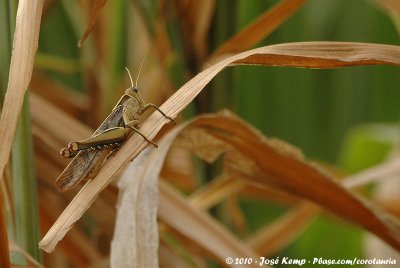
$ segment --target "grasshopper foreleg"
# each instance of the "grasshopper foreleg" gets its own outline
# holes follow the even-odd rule
[[[149,103],[145,105],[138,111],[138,114],[142,114],[147,110],[150,108],[154,108],[155,109],[162,114],[165,118],[170,120],[174,125],[176,124],[175,120],[171,117],[167,115],[160,109],[155,105],[151,103]]]

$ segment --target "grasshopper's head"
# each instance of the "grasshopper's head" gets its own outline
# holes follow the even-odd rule
[[[132,86],[127,89],[126,88],[125,94],[130,96],[136,100],[140,103],[144,103],[143,102],[140,96],[138,89],[134,86],[132,84]]]
[[[130,96],[140,103],[142,104],[143,102],[139,94],[139,92],[137,86],[137,79],[136,81],[136,85],[133,84],[133,81],[131,76],[129,70],[125,67],[128,73],[129,77],[131,81],[131,88],[130,86],[127,90],[126,88],[125,94]]]

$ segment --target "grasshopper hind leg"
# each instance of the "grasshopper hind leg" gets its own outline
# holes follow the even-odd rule
[[[82,150],[99,149],[106,147],[113,146],[117,146],[126,140],[129,135],[130,131],[123,127],[113,127],[88,139],[80,141],[73,141],[68,144],[68,151],[72,154]],[[61,152],[64,157],[63,152],[66,150],[62,150]]]

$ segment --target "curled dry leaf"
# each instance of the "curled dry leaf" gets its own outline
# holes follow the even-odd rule
[[[19,2],[18,7],[16,21],[16,27],[14,37],[12,54],[9,74],[8,85],[3,105],[0,121],[0,143],[2,147],[0,151],[0,174],[3,174],[5,166],[8,160],[16,130],[18,119],[23,103],[25,92],[28,87],[31,77],[33,67],[34,59],[38,45],[39,32],[43,5],[43,0],[26,0]]]
[[[211,66],[197,75],[183,86],[159,108],[174,119],[224,67],[234,64],[250,64],[284,66],[293,66],[311,68],[331,68],[360,65],[387,64],[400,65],[400,48],[396,46],[374,44],[329,42],[301,42],[268,46],[255,49],[238,54],[225,59]],[[132,135],[124,144],[119,151],[113,158],[106,162],[94,180],[88,181],[61,215],[39,244],[46,251],[51,252],[57,243],[95,200],[100,191],[106,187],[123,169],[129,161],[136,157],[148,144],[138,135]],[[153,113],[142,125],[141,132],[151,140],[168,121],[158,113]],[[387,233],[388,238],[392,235]]]
[[[291,151],[289,145],[285,144],[282,151],[282,144],[267,140],[255,130],[246,123],[230,115],[225,115],[223,120],[218,116],[203,117],[196,122],[197,128],[193,127],[184,132],[182,146],[190,148],[201,157],[204,151],[202,147],[207,147],[209,151],[213,150],[215,143],[220,145],[215,147],[217,152],[222,152],[221,147],[225,146],[226,150],[224,157],[224,171],[238,178],[242,178],[258,185],[272,187],[310,200],[339,216],[357,224],[372,232],[398,250],[400,249],[400,226],[398,221],[371,203],[352,193],[313,163],[308,163],[299,156],[297,148]],[[213,146],[209,147],[209,140]]]

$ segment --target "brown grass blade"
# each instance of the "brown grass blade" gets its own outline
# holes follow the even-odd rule
[[[15,135],[18,117],[22,107],[25,92],[30,82],[34,60],[38,44],[39,32],[41,18],[41,14],[43,6],[43,0],[27,0],[19,2],[16,20],[16,27],[14,37],[8,84],[0,120],[0,143],[2,147],[0,151],[0,174],[3,174],[5,165],[9,158],[13,139]]]
[[[211,55],[209,62],[213,62],[216,59],[224,54],[231,54],[240,52],[249,49],[254,46],[264,38],[266,37],[276,29],[289,18],[299,9],[300,9],[307,0],[282,0],[269,10],[267,10],[264,14],[260,15],[257,19],[245,28],[225,42]]]
[[[84,33],[78,43],[78,47],[82,47],[83,43],[87,38],[92,30],[95,24],[96,20],[97,17],[104,7],[105,3],[106,5],[107,0],[95,0],[94,2],[87,27]]]
[[[328,68],[372,64],[389,64],[400,65],[400,48],[396,46],[372,44],[332,42],[302,42],[269,46],[258,48],[229,57],[213,65],[197,75],[183,86],[159,108],[174,119],[221,70],[231,64],[285,65],[312,68]],[[64,211],[39,244],[41,248],[49,252],[53,250],[57,243],[95,200],[100,191],[106,187],[124,168],[128,162],[137,156],[148,144],[138,135],[132,135],[113,158],[106,162],[95,179],[88,182]],[[153,113],[143,124],[141,128],[142,133],[151,139],[159,132],[163,125],[170,122],[158,113]]]

